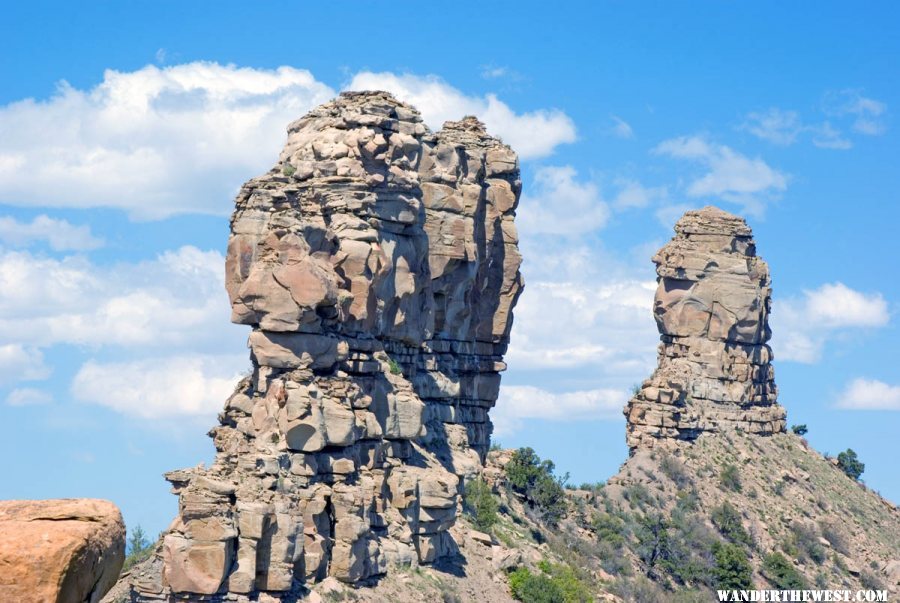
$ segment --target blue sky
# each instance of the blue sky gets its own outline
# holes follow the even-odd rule
[[[578,482],[606,480],[626,457],[621,409],[633,384],[648,376],[655,364],[656,329],[650,311],[655,275],[649,257],[670,238],[673,221],[686,209],[712,203],[747,216],[774,277],[776,379],[790,423],[807,423],[811,444],[826,453],[853,447],[866,464],[866,483],[899,502],[900,395],[896,224],[900,221],[900,139],[894,117],[900,104],[900,10],[895,3],[583,2],[556,5],[518,1],[418,5],[415,10],[379,2],[331,3],[23,3],[5,7],[0,32],[0,403],[5,470],[1,498],[95,496],[119,503],[129,524],[163,530],[177,507],[161,473],[212,459],[212,444],[205,436],[236,375],[247,367],[246,328],[229,324],[222,265],[233,195],[241,182],[269,168],[281,147],[286,123],[345,88],[385,87],[417,105],[431,126],[473,112],[520,151],[525,189],[518,218],[527,286],[518,309],[500,403],[492,414],[503,446],[530,445]]]

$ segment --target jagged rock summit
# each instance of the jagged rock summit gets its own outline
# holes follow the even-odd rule
[[[226,262],[226,285],[236,323],[249,325],[252,373],[239,383],[211,433],[217,452],[214,465],[170,472],[166,477],[179,497],[179,515],[166,533],[158,554],[127,577],[132,600],[255,600],[265,591],[269,601],[294,600],[304,586],[330,577],[352,584],[386,573],[391,566],[429,563],[456,550],[448,529],[455,523],[463,480],[479,471],[489,447],[491,424],[487,413],[497,398],[514,305],[522,289],[514,215],[521,187],[517,157],[510,148],[488,135],[475,117],[447,123],[439,133],[430,132],[415,109],[384,92],[351,92],[321,106],[291,124],[278,164],[265,175],[246,182],[236,199]]]
[[[693,440],[703,433],[738,428],[750,433],[766,435],[785,431],[785,411],[777,402],[771,349],[767,344],[771,334],[768,324],[771,290],[768,266],[756,253],[751,230],[743,219],[712,206],[686,213],[675,225],[676,236],[652,258],[657,267],[658,285],[654,302],[654,314],[661,337],[658,366],[652,376],[645,381],[626,406],[627,442],[632,452],[639,447],[649,448],[668,441]]]

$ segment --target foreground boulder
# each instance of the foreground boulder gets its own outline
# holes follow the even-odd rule
[[[63,499],[36,501],[0,501],[0,601],[22,603],[97,603],[115,583],[125,559],[125,527],[118,507],[107,501],[92,499]]]
[[[771,349],[767,343],[771,336],[768,321],[771,293],[768,264],[757,256],[751,230],[742,218],[711,206],[685,213],[675,226],[676,236],[653,256],[657,266],[658,286],[654,303],[654,313],[661,336],[658,367],[651,377],[643,383],[625,408],[627,419],[627,442],[632,451],[639,447],[649,448],[668,440],[693,440],[703,433],[738,428],[750,433],[765,435],[782,432],[785,428],[785,410],[778,405]]]
[[[237,197],[228,246],[225,281],[234,322],[250,326],[251,373],[238,384],[211,434],[218,454],[213,465],[169,472],[166,477],[179,497],[179,513],[154,558],[131,573],[132,600],[142,601],[170,597],[195,601],[200,595],[254,602],[264,590],[269,600],[293,600],[306,586],[329,578],[356,584],[387,573],[390,567],[429,563],[458,551],[449,529],[455,522],[464,480],[478,472],[491,443],[488,410],[496,403],[514,305],[522,289],[514,217],[521,187],[517,157],[473,118],[448,123],[437,133],[430,132],[415,109],[382,92],[345,93],[291,124],[279,162],[267,173],[246,183]]]

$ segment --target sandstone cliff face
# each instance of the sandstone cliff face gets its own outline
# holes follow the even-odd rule
[[[675,226],[676,236],[652,258],[657,267],[658,285],[654,303],[654,313],[661,336],[658,367],[627,404],[627,443],[631,449],[652,447],[668,440],[693,440],[703,433],[735,428],[756,434],[782,433],[785,428],[785,411],[777,403],[771,348],[766,343],[771,336],[768,320],[771,292],[768,266],[756,253],[751,231],[744,220],[714,207],[707,207],[701,210],[687,212]]]
[[[479,469],[489,446],[491,427],[487,411],[496,402],[515,301],[522,289],[514,214],[521,186],[516,155],[470,117],[431,134],[414,109],[381,92],[345,93],[288,126],[288,140],[275,169],[246,183],[236,199],[226,265],[226,285],[236,323],[249,325],[252,374],[240,382],[211,433],[218,454],[212,467],[174,471],[166,475],[179,497],[179,514],[164,539],[160,557],[131,579],[136,600],[220,594],[239,601],[262,590],[275,597],[330,576],[352,584],[384,573],[394,564],[428,563],[456,548],[447,530],[455,521],[462,480]]]
[[[97,603],[115,583],[125,559],[125,529],[119,509],[109,501],[90,499],[0,501],[0,601],[23,603]]]

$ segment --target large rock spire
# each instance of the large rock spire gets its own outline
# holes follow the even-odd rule
[[[162,554],[131,579],[137,601],[172,596],[194,600],[201,594],[245,602],[262,590],[279,599],[327,576],[354,583],[387,572],[390,566],[427,563],[456,549],[447,529],[454,523],[463,482],[480,468],[489,447],[491,424],[486,411],[496,402],[515,301],[522,290],[514,215],[521,187],[516,153],[488,134],[474,117],[448,123],[437,133],[430,132],[415,109],[382,92],[345,93],[289,125],[287,142],[274,169],[242,186],[232,219],[226,266],[226,285],[236,323],[249,325],[252,373],[240,382],[211,433],[217,452],[215,464],[166,474],[179,498],[179,514],[163,540]]]

